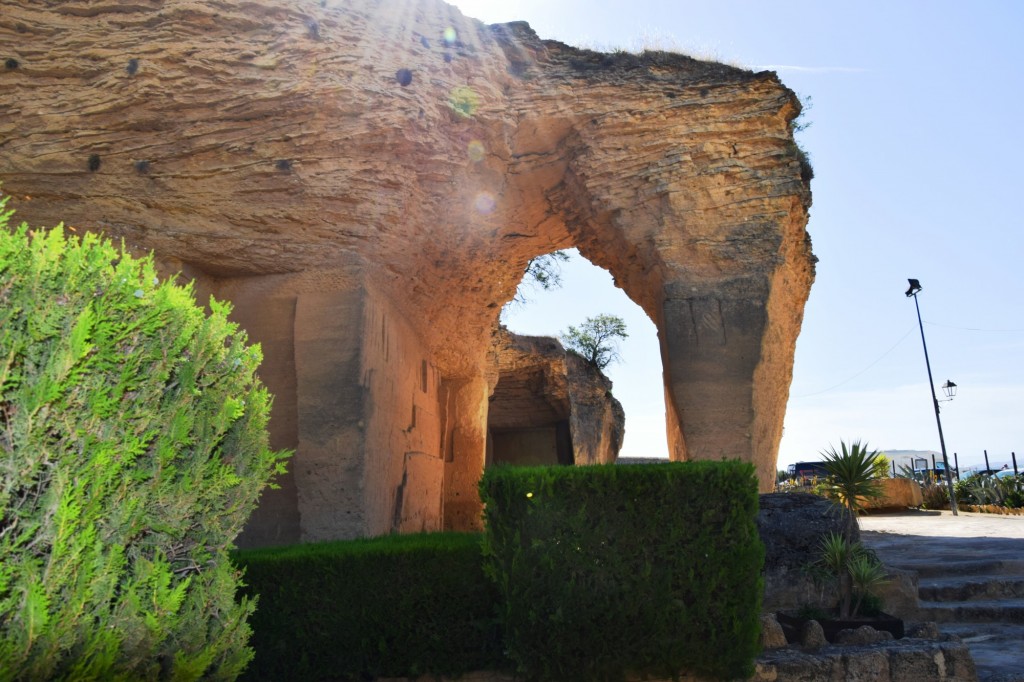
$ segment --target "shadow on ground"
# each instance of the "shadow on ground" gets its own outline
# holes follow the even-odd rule
[[[920,621],[935,621],[942,632],[959,636],[970,648],[981,682],[1024,681],[1024,522],[1024,518],[963,512],[955,518],[949,511],[910,511],[904,513],[866,516],[860,519],[862,539],[888,566],[916,573],[918,582],[918,608],[912,619]]]

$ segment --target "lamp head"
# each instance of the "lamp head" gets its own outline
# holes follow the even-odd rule
[[[922,290],[919,280],[915,279],[908,279],[909,284],[909,288],[906,292],[906,296],[909,297],[913,296],[917,293]]]
[[[956,396],[957,388],[957,384],[947,379],[945,383],[942,386],[943,391],[947,398],[951,399]]]

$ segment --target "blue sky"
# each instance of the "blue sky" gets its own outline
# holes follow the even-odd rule
[[[755,69],[772,68],[799,95],[814,102],[805,117],[813,125],[799,136],[816,169],[809,229],[820,262],[799,339],[779,465],[810,458],[841,439],[861,439],[882,450],[938,450],[939,444],[913,301],[904,296],[908,276],[919,279],[924,288],[919,297],[936,387],[950,378],[961,387],[955,401],[943,404],[942,417],[948,451],[958,453],[961,466],[981,462],[986,448],[993,463],[1008,462],[1012,450],[1024,466],[1024,289],[1020,274],[1024,252],[1020,199],[1024,193],[1022,110],[1024,87],[1024,2],[809,2],[530,0],[456,0],[463,12],[489,23],[526,19],[541,37],[598,49],[662,47]],[[665,456],[665,443],[659,360],[653,325],[610,282],[610,277],[578,259],[564,268],[565,289],[537,299],[508,318],[508,325],[519,332],[553,334],[600,311],[626,317],[631,336],[621,351],[625,361],[609,372],[627,412],[625,455]]]

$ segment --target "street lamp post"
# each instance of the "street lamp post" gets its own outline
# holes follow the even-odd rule
[[[926,363],[930,388],[937,425],[944,465],[945,475],[950,501],[951,509],[954,516],[958,516],[958,509],[947,456],[940,416],[939,401],[936,396],[923,328],[917,294],[922,288],[917,279],[908,279],[909,286],[905,296],[914,298]],[[944,391],[950,400],[955,395],[957,386],[948,380],[943,386]]]

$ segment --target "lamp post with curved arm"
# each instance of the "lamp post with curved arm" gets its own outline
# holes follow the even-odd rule
[[[905,296],[914,298],[927,368],[929,383],[938,430],[947,486],[950,500],[951,509],[954,516],[958,516],[958,509],[945,445],[940,416],[939,401],[936,396],[923,328],[917,294],[923,289],[917,279],[908,279],[909,286]],[[956,384],[947,380],[943,388],[949,400],[956,394]]]

